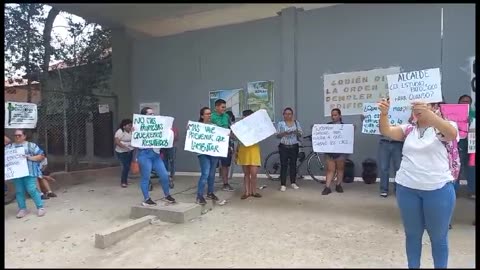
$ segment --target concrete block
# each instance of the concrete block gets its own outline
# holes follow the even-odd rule
[[[154,220],[158,217],[148,215],[128,222],[120,226],[103,231],[105,232],[95,234],[95,247],[102,249],[106,248],[126,238],[132,234],[149,225]]]
[[[132,206],[131,211],[130,218],[137,218],[142,217],[148,215],[152,215],[158,217],[161,221],[173,223],[184,223],[201,215],[202,209],[200,205],[193,203],[186,203],[178,202],[174,204],[166,205],[161,202],[156,206]]]

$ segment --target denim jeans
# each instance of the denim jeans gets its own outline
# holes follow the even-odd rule
[[[389,141],[382,138],[379,143],[378,154],[378,160],[380,171],[379,176],[380,174],[380,193],[388,193],[389,189],[390,166],[393,162],[393,168],[396,173],[399,170],[401,162],[402,156],[403,142]]]
[[[203,197],[206,182],[208,183],[207,188],[207,193],[214,193],[214,187],[216,167],[218,162],[218,158],[216,157],[205,155],[198,155],[201,171],[201,175],[198,182],[198,186],[197,197]]]
[[[422,238],[425,228],[429,235],[432,248],[432,254],[435,268],[447,268],[448,260],[448,240],[449,226],[455,205],[456,196],[454,190],[453,183],[449,182],[439,189],[431,191],[426,191],[413,189],[397,184],[396,196],[404,227],[406,238],[406,251],[409,268],[419,268],[422,249]]]
[[[176,151],[176,147],[174,146],[175,147],[162,149],[162,151],[164,154],[164,162],[166,169],[170,174],[170,175],[172,178],[175,174],[175,167]]]
[[[36,205],[37,209],[43,208],[43,202],[40,194],[36,187],[37,177],[29,176],[18,178],[13,180],[14,182],[16,193],[16,199],[19,209],[27,209],[26,202],[25,191],[29,193],[30,196]]]
[[[128,151],[130,152],[122,152],[124,153],[116,152],[117,156],[120,161],[122,165],[121,182],[121,184],[127,184],[128,182],[127,180],[128,178],[130,167],[132,161],[133,155],[133,151]]]
[[[156,153],[151,149],[139,149],[138,152],[138,158],[137,156],[141,177],[141,181],[140,186],[145,200],[150,199],[149,192],[149,186],[152,169],[153,168],[159,177],[159,181],[162,187],[165,196],[171,195],[170,194],[168,173],[163,162],[158,153]]]

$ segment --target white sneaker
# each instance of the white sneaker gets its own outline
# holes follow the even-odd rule
[[[38,208],[37,216],[40,217],[44,216],[46,214],[46,210],[44,208],[40,208],[39,210]]]
[[[19,210],[16,216],[16,218],[20,219],[21,218],[25,217],[29,212],[25,209],[20,209],[22,210]]]
[[[291,183],[291,187],[296,190],[297,189],[299,189],[299,185],[298,187],[294,182],[292,185]]]
[[[286,190],[286,186],[284,186],[282,185],[280,189],[281,192],[285,192]]]

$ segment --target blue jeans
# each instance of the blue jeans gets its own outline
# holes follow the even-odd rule
[[[218,158],[216,157],[205,155],[198,155],[201,171],[201,175],[198,182],[198,186],[197,197],[203,197],[206,182],[208,182],[207,193],[214,193],[214,187],[216,167],[218,162]]]
[[[132,161],[133,155],[133,151],[129,151],[131,152],[122,152],[124,153],[116,152],[117,156],[120,161],[122,165],[121,182],[121,184],[127,184],[128,182],[127,180],[128,178],[130,167]]]
[[[174,146],[175,147],[162,149],[162,150],[164,154],[164,162],[166,169],[170,174],[170,175],[172,178],[175,174],[175,167],[176,151],[176,147]]]
[[[448,260],[448,240],[449,226],[455,205],[456,196],[454,190],[453,183],[449,182],[439,189],[431,191],[425,191],[413,189],[397,184],[396,194],[398,206],[400,210],[406,237],[406,251],[409,268],[419,268],[422,248],[422,237],[426,228],[431,242],[433,259],[435,268],[447,268]]]
[[[393,164],[393,168],[396,173],[399,170],[401,162],[402,156],[403,142],[392,142],[382,139],[381,139],[379,144],[378,153],[378,160],[380,171],[380,193],[388,193],[389,189],[390,167],[392,161]]]
[[[19,209],[27,209],[26,202],[25,191],[29,193],[30,196],[36,205],[37,209],[43,208],[43,202],[40,194],[36,186],[37,177],[29,176],[18,178],[13,180],[14,182],[16,193],[16,199]]]
[[[145,200],[150,199],[149,192],[149,186],[152,169],[153,168],[159,177],[159,181],[162,187],[165,196],[169,196],[170,194],[168,173],[163,162],[158,153],[156,153],[151,149],[139,149],[138,152],[138,158],[137,156],[141,177],[141,182],[140,186]]]

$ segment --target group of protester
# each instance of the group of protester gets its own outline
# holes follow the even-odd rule
[[[426,229],[431,239],[434,265],[437,269],[447,267],[448,255],[448,232],[455,205],[455,188],[460,168],[466,173],[467,181],[472,198],[475,198],[475,154],[467,154],[468,143],[466,138],[460,138],[456,123],[443,119],[440,110],[440,103],[430,104],[418,102],[412,104],[412,117],[409,125],[391,126],[388,119],[390,101],[385,99],[377,103],[381,112],[379,122],[381,135],[378,160],[380,167],[380,196],[388,197],[390,164],[392,160],[396,172],[395,183],[395,192],[406,235],[406,249],[409,268],[416,268],[420,266],[423,233]],[[151,176],[153,169],[158,176],[167,202],[176,203],[170,193],[172,178],[175,173],[174,160],[175,150],[151,148],[135,148],[131,146],[132,130],[132,120],[124,119],[115,134],[115,150],[123,168],[120,179],[121,187],[127,187],[130,167],[132,160],[138,162],[141,179],[140,185],[143,196],[143,206],[157,205],[150,197]],[[207,193],[205,198],[218,201],[214,188],[216,170],[219,165],[223,185],[222,190],[234,191],[228,182],[228,173],[233,156],[237,165],[243,166],[244,180],[242,200],[250,197],[259,198],[263,196],[257,192],[257,175],[261,162],[261,151],[258,144],[246,147],[240,141],[238,147],[234,147],[235,135],[230,133],[229,149],[227,157],[216,157],[204,154],[197,154],[201,174],[198,182],[196,203],[206,204],[204,193],[206,184]],[[15,130],[15,139],[13,143],[5,136],[5,149],[21,147],[25,149],[29,175],[25,177],[14,179],[18,209],[17,219],[27,215],[25,199],[25,191],[29,193],[37,208],[38,217],[45,215],[42,198],[55,197],[48,183],[49,176],[45,166],[46,160],[44,151],[36,144],[28,141],[24,130]],[[283,112],[283,120],[277,124],[281,168],[280,175],[280,191],[285,192],[288,170],[292,189],[298,189],[296,166],[303,129],[299,121],[295,120],[293,108],[285,108]],[[335,191],[343,193],[342,182],[344,173],[346,154],[326,153],[327,165],[326,184],[322,194],[327,195],[332,192],[331,185],[336,175]],[[226,111],[226,102],[220,99],[215,102],[214,110],[208,107],[201,107],[198,122],[229,129],[234,121]],[[342,117],[340,109],[332,109],[330,124],[343,124]],[[466,95],[459,98],[459,103],[472,104],[472,99]],[[139,112],[144,115],[154,115],[152,108],[146,107]],[[42,197],[41,186],[37,187],[38,180],[47,191]],[[241,115],[247,117],[254,112],[246,109]],[[178,141],[178,130],[173,128],[175,140]],[[475,113],[470,111],[470,121],[474,121]],[[460,164],[455,158],[460,157]]]

